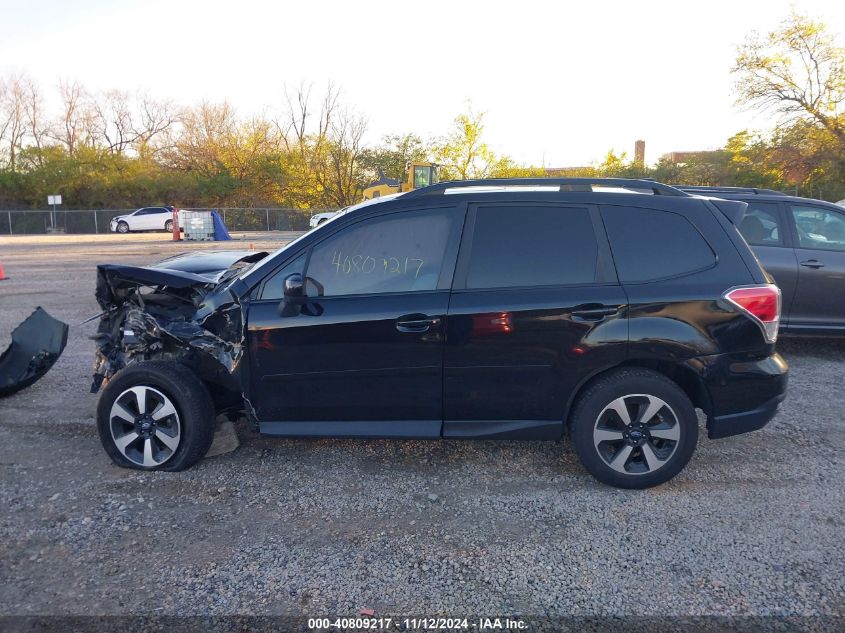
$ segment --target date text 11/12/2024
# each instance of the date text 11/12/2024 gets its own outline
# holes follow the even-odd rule
[[[453,630],[457,631],[462,630],[485,631],[510,630],[516,631],[528,629],[528,623],[518,618],[481,617],[474,619],[467,618],[427,617],[350,617],[328,618],[309,618],[307,624],[309,630],[326,631],[336,630],[351,631],[384,630],[407,630],[416,631],[435,630],[446,631]]]

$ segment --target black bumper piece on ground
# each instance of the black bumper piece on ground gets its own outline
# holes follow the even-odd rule
[[[62,353],[67,343],[68,325],[52,317],[43,308],[39,307],[12,332],[10,345],[0,356],[0,397],[8,396],[33,384],[48,372]]]

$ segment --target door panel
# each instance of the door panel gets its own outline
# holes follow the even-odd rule
[[[514,420],[553,420],[559,437],[568,396],[585,377],[624,360],[628,337],[625,309],[626,297],[620,286],[601,286],[465,291],[453,292],[449,312],[444,368],[445,392],[445,432],[457,433],[473,421]],[[596,313],[602,305],[611,313],[603,315]],[[575,314],[579,308],[586,314],[582,317]]]
[[[567,403],[576,386],[594,372],[624,361],[628,338],[625,314],[626,296],[616,279],[597,209],[587,206],[524,204],[479,205],[470,210],[450,301],[444,359],[444,435],[550,438],[560,437]]]
[[[448,291],[350,297],[326,297],[309,300],[297,316],[279,317],[277,301],[259,301],[250,307],[248,334],[252,367],[252,400],[261,421],[385,421],[436,420],[438,436],[442,410],[442,352],[443,330],[448,302]],[[411,314],[432,316],[436,320],[427,327],[401,331],[400,318]],[[404,435],[402,429],[397,427],[395,435]],[[348,434],[357,434],[351,427]]]
[[[790,205],[790,214],[793,224],[798,270],[798,283],[791,311],[791,326],[845,327],[845,213],[830,208],[808,204]]]
[[[261,292],[269,298],[255,302],[249,307],[248,338],[250,349],[250,399],[264,432],[280,435],[417,436],[439,436],[442,423],[442,370],[444,331],[457,250],[465,214],[465,206],[447,207],[384,214],[358,221],[339,222],[332,233],[308,250],[291,256],[291,263],[278,271],[268,272],[268,281],[281,286],[279,275],[304,263],[306,297],[272,301],[272,288]]]
[[[796,248],[795,252],[798,263],[798,284],[791,312],[791,323],[799,325],[804,324],[827,326],[845,326],[845,252],[837,252],[824,250]]]
[[[137,226],[138,230],[149,230],[153,228],[152,224],[154,216],[150,213],[150,209],[145,209],[136,216],[137,220]]]

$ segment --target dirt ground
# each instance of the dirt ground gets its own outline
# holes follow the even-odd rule
[[[0,261],[10,279],[0,282],[0,350],[8,344],[10,331],[38,305],[71,325],[67,349],[49,374],[30,389],[0,401],[0,614],[262,614],[355,615],[362,606],[393,614],[842,616],[845,609],[845,439],[844,342],[787,340],[778,344],[791,366],[790,395],[775,420],[760,432],[718,441],[703,438],[688,468],[669,484],[647,491],[621,491],[600,485],[584,472],[567,443],[326,440],[264,439],[239,426],[240,449],[208,460],[183,473],[140,473],[113,467],[100,446],[93,420],[96,396],[89,393],[95,323],[77,325],[99,311],[93,297],[96,263],[145,264],[188,249],[275,249],[296,236],[291,233],[238,234],[234,243],[174,243],[162,233],[138,235],[0,237]]]

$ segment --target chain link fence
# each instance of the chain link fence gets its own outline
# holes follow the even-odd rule
[[[108,209],[104,210],[6,210],[0,211],[0,235],[41,234],[53,233],[84,234],[108,233],[111,219],[117,216],[133,213],[137,209]],[[328,210],[308,210],[284,208],[192,208],[185,211],[218,211],[223,219],[229,231],[296,231],[309,229],[309,219],[311,215]]]

